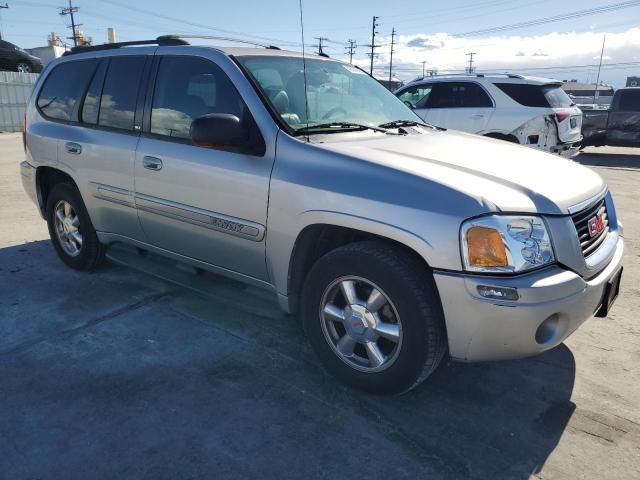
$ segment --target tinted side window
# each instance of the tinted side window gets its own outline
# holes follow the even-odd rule
[[[454,108],[458,106],[458,92],[455,84],[442,82],[434,84],[430,95],[426,103],[426,108]]]
[[[111,57],[104,84],[99,110],[98,125],[127,130],[133,130],[138,91],[140,87],[145,58],[141,57]]]
[[[248,114],[242,99],[224,72],[217,66],[206,59],[195,57],[179,57],[167,56],[162,59],[158,71],[153,97],[150,127],[150,132],[154,134],[190,140],[190,129],[193,119],[211,113],[223,113],[232,114],[245,121],[244,116]]]
[[[545,96],[545,93],[542,87],[537,85],[518,84],[506,83],[495,83],[495,85],[512,99],[523,106],[532,107],[540,107],[549,108],[550,106],[549,102]]]
[[[412,108],[424,108],[427,102],[430,93],[432,89],[432,85],[422,85],[411,87],[409,88],[399,95],[399,97],[403,102],[411,104]]]
[[[467,83],[456,86],[460,100],[460,107],[475,107],[477,108],[482,107],[492,107],[493,105],[492,101],[482,87],[474,83]]]
[[[104,82],[104,78],[108,62],[107,60],[103,60],[96,71],[90,84],[84,100],[82,111],[80,117],[81,122],[94,125],[98,123],[99,108],[101,95]]]
[[[640,111],[640,89],[636,90],[626,90],[620,92],[619,109],[621,111],[631,111],[636,112]]]
[[[84,60],[64,63],[55,67],[46,79],[38,98],[37,104],[41,112],[46,116],[55,119],[71,121],[77,121],[77,107],[92,77],[97,62],[92,60]]]

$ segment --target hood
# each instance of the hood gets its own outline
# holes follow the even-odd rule
[[[603,192],[607,185],[597,173],[571,160],[530,148],[502,141],[454,131],[436,131],[426,130],[421,134],[413,134],[400,136],[384,135],[357,136],[355,140],[350,134],[333,134],[316,137],[313,142],[317,146],[334,152],[399,170],[446,186],[476,199],[493,211],[552,214],[568,214],[570,208]]]

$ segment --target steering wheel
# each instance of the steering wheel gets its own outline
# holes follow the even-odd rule
[[[334,107],[325,114],[322,118],[323,120],[328,119],[332,117],[336,114],[338,113],[342,113],[342,115],[346,117],[347,113],[347,112],[344,108],[340,107]]]
[[[409,108],[414,109],[416,108],[415,105],[413,105],[410,101],[406,100],[404,100],[403,103],[409,107]]]

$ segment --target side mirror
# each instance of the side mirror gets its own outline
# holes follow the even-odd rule
[[[230,114],[207,114],[193,120],[190,129],[191,140],[194,145],[209,148],[213,148],[229,150],[236,150],[246,144],[248,139],[248,133],[237,116]]]

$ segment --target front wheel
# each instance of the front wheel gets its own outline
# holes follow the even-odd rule
[[[73,184],[61,183],[54,186],[47,199],[46,215],[51,240],[56,251],[61,260],[68,266],[74,269],[82,271],[89,271],[94,269],[104,260],[104,247],[99,241],[79,192]]]
[[[402,249],[376,240],[345,245],[327,254],[316,262],[305,281],[302,296],[302,312],[305,331],[314,349],[327,370],[349,385],[375,393],[401,393],[416,387],[436,369],[446,350],[446,334],[442,310],[434,280],[428,268]]]

